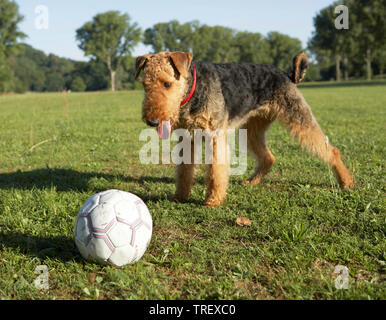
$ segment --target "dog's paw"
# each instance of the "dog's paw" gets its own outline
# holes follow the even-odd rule
[[[262,178],[260,177],[253,177],[255,178],[250,178],[241,182],[241,184],[245,186],[248,185],[256,185],[261,183],[262,182]]]
[[[175,195],[171,196],[167,199],[171,202],[175,202],[175,203],[180,201],[178,199]]]
[[[178,203],[187,201],[188,200],[187,198],[183,198],[177,195],[172,195],[174,196],[169,197],[169,201],[172,202]]]
[[[217,207],[221,205],[221,201],[216,200],[212,199],[208,199],[205,203],[205,206],[206,208]]]
[[[355,187],[354,181],[352,179],[348,179],[348,180],[341,182],[340,183],[340,187],[342,190],[351,189]]]

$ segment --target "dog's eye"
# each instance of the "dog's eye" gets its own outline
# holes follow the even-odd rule
[[[172,84],[170,82],[166,82],[165,81],[164,86],[166,89],[170,88]]]

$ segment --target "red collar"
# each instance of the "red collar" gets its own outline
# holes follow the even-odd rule
[[[180,106],[182,106],[186,104],[191,98],[193,95],[195,91],[197,79],[196,74],[196,69],[194,64],[193,63],[193,67],[194,75],[193,84],[190,92],[187,98],[181,102]]]

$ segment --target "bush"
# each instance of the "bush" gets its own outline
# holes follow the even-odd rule
[[[87,87],[83,79],[79,76],[75,77],[71,84],[70,89],[75,92],[81,92],[85,91]]]
[[[48,74],[46,78],[45,89],[46,91],[51,92],[60,92],[64,89],[65,85],[65,83],[61,74],[57,72],[53,72],[49,74]]]

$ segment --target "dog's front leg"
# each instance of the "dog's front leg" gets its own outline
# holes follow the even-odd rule
[[[176,184],[176,194],[172,197],[172,201],[184,202],[184,201],[188,200],[191,190],[195,181],[196,165],[194,162],[194,144],[192,143],[190,147],[191,152],[190,153],[190,161],[187,163],[182,163],[176,166],[175,176]],[[180,156],[184,156],[181,153]]]
[[[214,207],[218,206],[222,204],[226,198],[229,180],[229,173],[230,169],[229,158],[229,153],[226,138],[226,134],[222,136],[215,136],[213,139],[213,159],[212,164],[208,164],[207,177],[207,183],[208,187],[207,192],[207,196],[205,204],[206,207]]]
[[[194,164],[181,164],[176,166],[176,192],[172,200],[182,202],[188,200],[192,186],[193,186],[195,177],[196,165]]]

